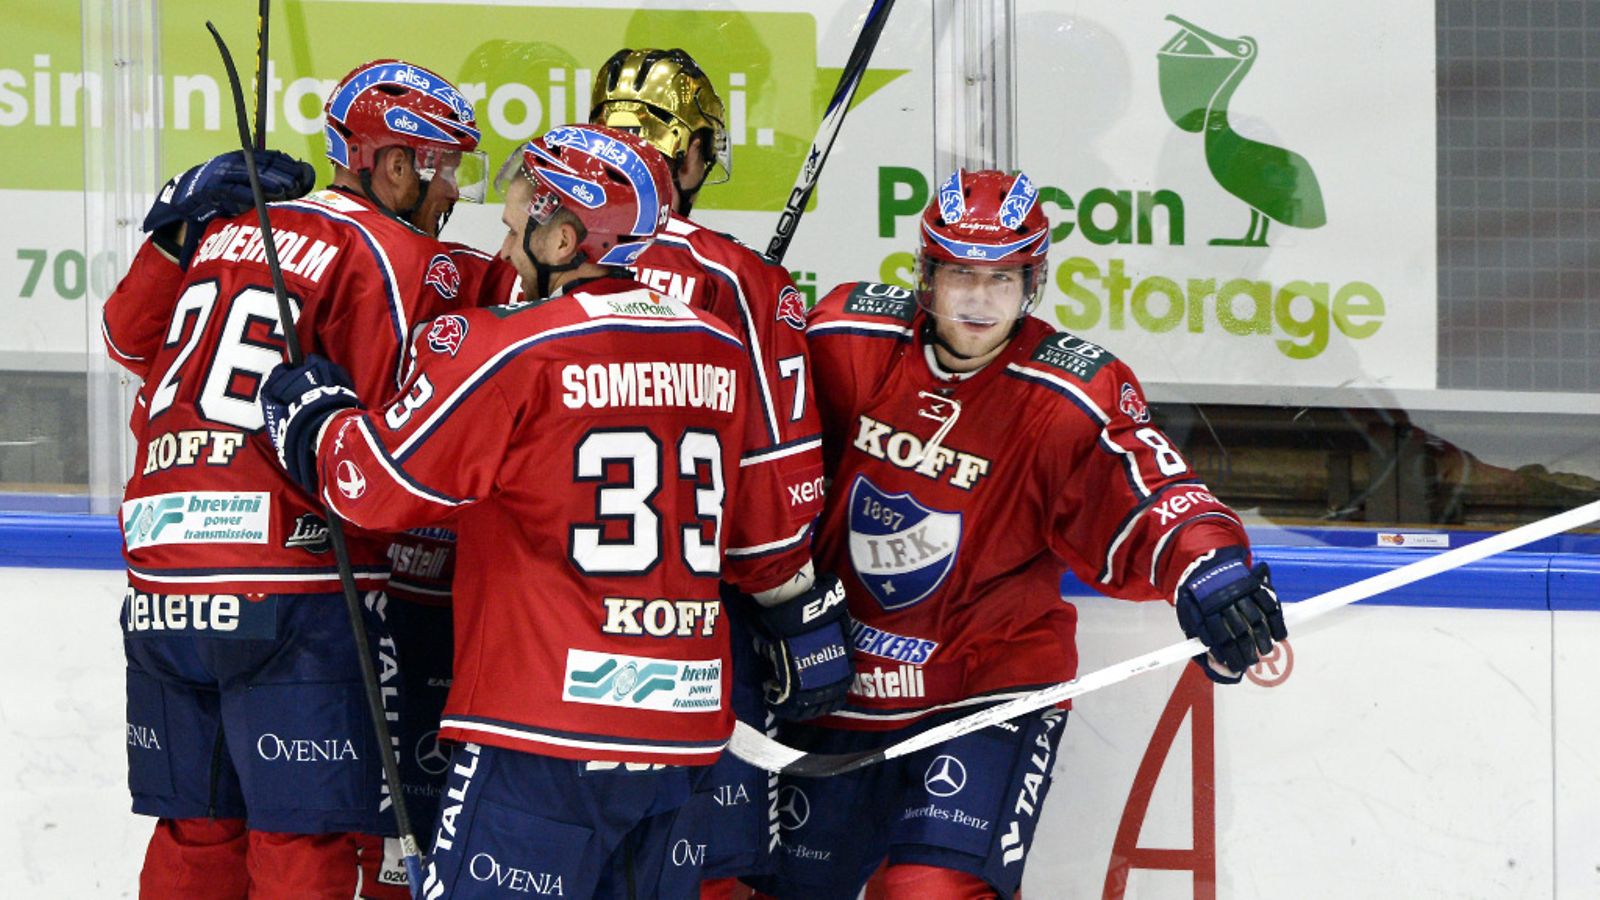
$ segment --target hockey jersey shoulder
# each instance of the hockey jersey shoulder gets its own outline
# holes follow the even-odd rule
[[[731,345],[743,346],[721,321],[678,300],[625,278],[606,278],[592,281],[552,298],[464,310],[437,317],[419,334],[417,352],[481,359],[514,348],[518,353],[538,345],[552,344],[549,353],[562,354],[560,340],[613,330],[637,331],[658,329],[664,332],[687,329],[706,332]]]
[[[846,329],[859,325],[880,330],[887,335],[912,336],[910,325],[916,315],[918,307],[914,291],[899,286],[872,282],[850,282],[835,287],[819,302],[811,314],[809,330],[814,332],[819,330]]]
[[[730,233],[715,230],[673,212],[657,240],[664,239],[670,243],[677,242],[686,243],[699,248],[718,251],[728,256],[743,256],[752,257],[764,264],[772,264],[768,258]]]
[[[1067,401],[1063,408],[1072,407],[1102,428],[1110,425],[1120,413],[1137,425],[1151,422],[1151,415],[1141,387],[1131,370],[1107,348],[1074,334],[1057,330],[1039,319],[1029,319],[1019,337],[1019,350],[1007,367],[1007,373]]]
[[[1032,342],[1032,349],[1027,358],[1027,364],[1043,370],[1066,375],[1075,382],[1085,385],[1092,383],[1102,368],[1118,360],[1107,348],[1068,332],[1057,331],[1040,322],[1042,334]]]

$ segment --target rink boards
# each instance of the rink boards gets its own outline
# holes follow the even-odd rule
[[[1290,637],[1289,648],[1237,687],[1220,688],[1176,670],[1157,671],[1079,699],[1070,719],[1024,883],[1029,898],[1600,897],[1600,708],[1593,695],[1600,678],[1600,583],[1586,553],[1538,552],[1504,556],[1387,601],[1335,612]],[[0,655],[2,741],[0,796],[10,834],[0,841],[0,878],[60,897],[119,892],[132,887],[148,825],[126,812],[120,638],[115,619],[123,585],[117,570],[3,568],[6,642]],[[1179,636],[1170,606],[1076,596],[1082,672],[1174,642]],[[1398,550],[1262,547],[1288,597],[1304,598],[1324,579],[1354,580]],[[73,538],[54,537],[56,549],[80,565],[104,555],[68,550],[95,527],[80,519]],[[7,530],[0,556],[15,561],[21,542]]]

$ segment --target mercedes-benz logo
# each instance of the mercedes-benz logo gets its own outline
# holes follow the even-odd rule
[[[780,788],[778,796],[777,814],[781,828],[786,831],[793,831],[805,825],[809,818],[809,799],[803,791],[792,785],[785,785]]]
[[[427,774],[436,775],[443,773],[449,765],[448,755],[440,744],[437,729],[428,732],[419,739],[416,746],[416,760],[419,767]]]
[[[962,790],[967,779],[967,774],[964,766],[959,759],[948,755],[938,755],[930,764],[925,774],[924,781],[925,788],[930,795],[941,798],[953,796]]]

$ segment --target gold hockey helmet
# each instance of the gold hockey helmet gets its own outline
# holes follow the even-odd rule
[[[607,60],[596,77],[592,94],[590,122],[636,133],[663,152],[677,167],[684,158],[694,134],[709,130],[709,168],[704,184],[725,183],[731,176],[731,157],[723,103],[708,77],[689,54],[681,49],[622,49]]]

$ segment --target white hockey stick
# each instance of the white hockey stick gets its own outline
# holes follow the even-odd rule
[[[1194,638],[1124,661],[946,723],[881,749],[848,754],[809,754],[773,740],[742,722],[736,724],[729,748],[738,758],[765,770],[810,777],[835,775],[908,754],[1129,679],[1136,675],[1180,663],[1206,650],[1200,639]],[[1335,609],[1486,558],[1600,520],[1600,500],[1362,580],[1284,607],[1286,625],[1299,626]]]

